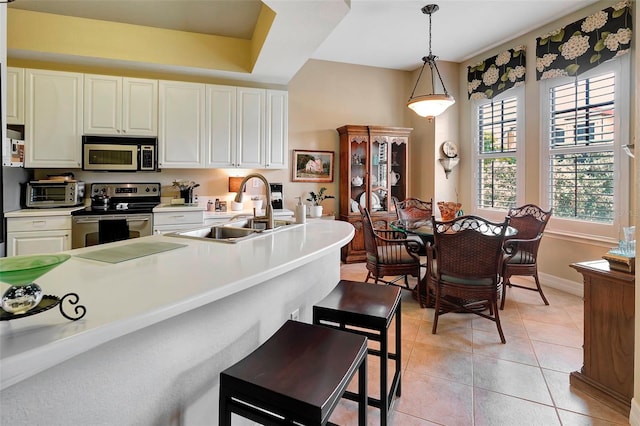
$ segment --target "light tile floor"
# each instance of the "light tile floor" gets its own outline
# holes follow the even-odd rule
[[[408,290],[402,292],[402,395],[394,401],[389,423],[394,426],[435,425],[519,425],[629,425],[628,418],[585,394],[570,387],[569,374],[582,366],[583,316],[583,303],[581,298],[545,286],[544,291],[551,305],[545,306],[537,292],[513,288],[507,290],[506,305],[500,316],[507,343],[501,344],[494,322],[469,314],[448,314],[440,317],[436,336],[432,334],[433,309],[421,309]],[[340,425],[357,425],[357,404],[343,399],[330,420]],[[364,282],[366,270],[362,263],[341,266],[341,278]],[[377,358],[369,356],[369,394],[378,397],[377,383],[379,375]],[[379,425],[379,410],[368,407],[369,425]]]

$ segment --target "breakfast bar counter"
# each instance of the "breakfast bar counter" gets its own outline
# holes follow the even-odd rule
[[[86,315],[78,321],[66,320],[57,309],[26,317],[0,323],[0,424],[216,424],[219,372],[254,350],[293,315],[310,323],[312,305],[327,295],[340,279],[340,248],[350,241],[354,233],[352,225],[342,221],[310,220],[306,224],[272,232],[235,244],[162,236],[153,236],[68,251],[72,258],[36,281],[46,294],[61,296],[71,292],[79,294],[79,304],[86,307]],[[79,257],[110,248],[123,247],[139,243],[180,245],[174,249],[117,263],[110,263]]]

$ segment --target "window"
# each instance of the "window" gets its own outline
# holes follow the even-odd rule
[[[520,203],[523,191],[522,178],[524,174],[523,164],[519,157],[523,149],[524,133],[523,129],[524,123],[522,111],[523,88],[514,88],[491,100],[486,99],[475,101],[474,106],[475,127],[474,172],[476,179],[474,179],[475,209],[498,210],[502,218],[507,209]]]
[[[559,219],[558,227],[567,230],[616,238],[618,230],[628,218],[628,160],[619,147],[627,143],[629,89],[627,73],[623,73],[624,63],[628,69],[628,59],[623,57],[604,64],[578,77],[543,80],[541,97],[543,130],[542,137],[542,157],[543,171],[541,175],[542,201],[554,209],[554,218]]]

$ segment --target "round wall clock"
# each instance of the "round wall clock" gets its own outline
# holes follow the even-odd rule
[[[441,146],[442,151],[445,156],[449,158],[453,158],[458,156],[458,150],[456,144],[450,141],[445,141]]]

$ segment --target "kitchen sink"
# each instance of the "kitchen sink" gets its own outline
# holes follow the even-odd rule
[[[229,243],[236,243],[261,236],[265,236],[284,229],[288,229],[302,225],[286,220],[274,220],[274,229],[266,229],[266,222],[250,218],[223,224],[196,229],[165,234],[166,236],[175,237],[190,238],[207,241]]]

